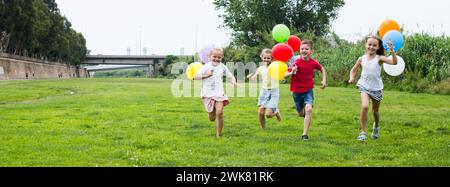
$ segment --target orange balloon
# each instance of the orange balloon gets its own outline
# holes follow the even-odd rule
[[[383,21],[380,26],[379,29],[379,34],[382,39],[386,33],[392,30],[400,31],[400,27],[398,23],[396,21],[387,19],[388,20]]]

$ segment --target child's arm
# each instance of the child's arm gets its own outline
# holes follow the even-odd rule
[[[233,76],[232,75],[231,82],[235,87],[237,84],[237,82],[235,77]]]
[[[390,47],[390,52],[392,56],[392,59],[388,58],[384,56],[380,56],[380,60],[387,63],[392,65],[396,65],[398,61],[397,60],[397,56],[393,48],[393,45],[391,41],[389,41],[388,43],[389,49]]]
[[[350,83],[354,83],[355,81],[355,77],[357,72],[361,65],[362,60],[363,59],[359,58],[353,67],[350,72],[350,78],[348,82]]]
[[[259,68],[255,73],[248,75],[247,78],[251,80],[255,80],[257,77],[259,73]]]
[[[194,76],[194,80],[202,80],[210,77],[213,76],[213,70],[210,70],[206,71],[206,74],[201,73],[202,71],[201,69],[198,74]]]
[[[231,82],[235,87],[237,84],[237,82],[235,77],[228,68],[224,65],[223,64],[224,70],[225,74],[226,72],[227,78],[230,77],[231,77]]]
[[[230,79],[231,85],[232,83],[235,87],[237,85],[237,81],[234,75],[230,73],[231,74],[226,73],[228,74],[227,77],[231,77],[231,81]]]
[[[324,89],[327,87],[327,80],[326,71],[324,67],[322,67],[322,80],[321,84],[322,84],[321,88]]]
[[[284,75],[284,79],[285,79],[291,76],[296,73],[298,67],[295,65],[293,66],[292,67],[292,71],[291,72],[287,71],[286,72]]]

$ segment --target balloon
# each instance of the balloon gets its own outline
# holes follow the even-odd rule
[[[270,63],[268,70],[268,73],[270,77],[276,80],[282,80],[284,79],[284,75],[288,68],[285,62],[277,61]]]
[[[397,63],[396,65],[392,65],[385,63],[383,64],[383,68],[386,73],[391,76],[397,76],[403,73],[403,72],[405,68],[405,63],[402,57],[401,57],[397,55]],[[387,57],[391,59],[392,59],[392,56]]]
[[[275,41],[279,42],[277,43],[282,43],[286,42],[289,38],[290,34],[290,30],[289,29],[286,25],[282,24],[279,24],[275,26],[272,31],[272,35]]]
[[[205,64],[211,61],[209,59],[209,54],[211,51],[215,46],[213,45],[208,45],[210,46],[205,46],[200,52],[200,61],[204,63],[202,64]]]
[[[392,30],[400,31],[400,27],[398,23],[396,21],[387,19],[388,20],[383,21],[379,28],[379,33],[381,38],[383,38],[386,33]]]
[[[196,75],[199,70],[203,67],[203,64],[199,62],[194,62],[196,63],[192,63],[187,67],[186,71],[186,75],[189,80],[193,80],[195,75]]]
[[[293,56],[293,52],[292,48],[289,45],[281,43],[276,45],[275,45],[272,50],[272,55],[274,58],[274,60],[279,61],[285,62],[289,60]]]
[[[290,36],[287,42],[290,47],[291,47],[294,52],[298,51],[300,49],[301,43],[301,39],[298,37],[293,35],[291,36]]]
[[[389,49],[388,45],[388,41],[391,40],[393,44],[394,51],[396,52],[402,48],[404,43],[403,35],[398,31],[393,30],[386,33],[383,38],[383,45],[386,51],[387,50]]]
[[[302,57],[300,56],[302,55],[296,55],[292,57],[287,63],[287,64],[289,68],[292,64],[292,62],[293,64],[295,60]]]

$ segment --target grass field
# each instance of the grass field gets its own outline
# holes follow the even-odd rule
[[[0,81],[0,166],[160,166],[164,167],[185,166],[332,166],[450,166],[450,95],[413,94],[400,92],[385,91],[381,111],[381,139],[375,141],[370,139],[364,144],[358,142],[360,99],[357,89],[339,88],[315,89],[315,104],[313,122],[310,131],[310,141],[304,142],[299,139],[303,128],[303,119],[296,116],[288,85],[282,85],[281,90],[280,108],[283,118],[281,123],[269,119],[266,131],[260,128],[257,115],[257,98],[247,98],[232,97],[230,106],[225,107],[225,121],[223,138],[215,139],[215,123],[209,122],[200,98],[174,98],[171,93],[171,80],[133,79],[73,79],[64,80]],[[372,116],[369,116],[369,124],[373,123]]]

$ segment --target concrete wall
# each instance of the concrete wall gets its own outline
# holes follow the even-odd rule
[[[38,59],[34,59],[6,54],[0,53],[0,80],[25,79],[43,79],[64,78],[87,77],[87,71],[83,69],[78,69],[74,66],[69,66],[57,63],[46,62]]]

